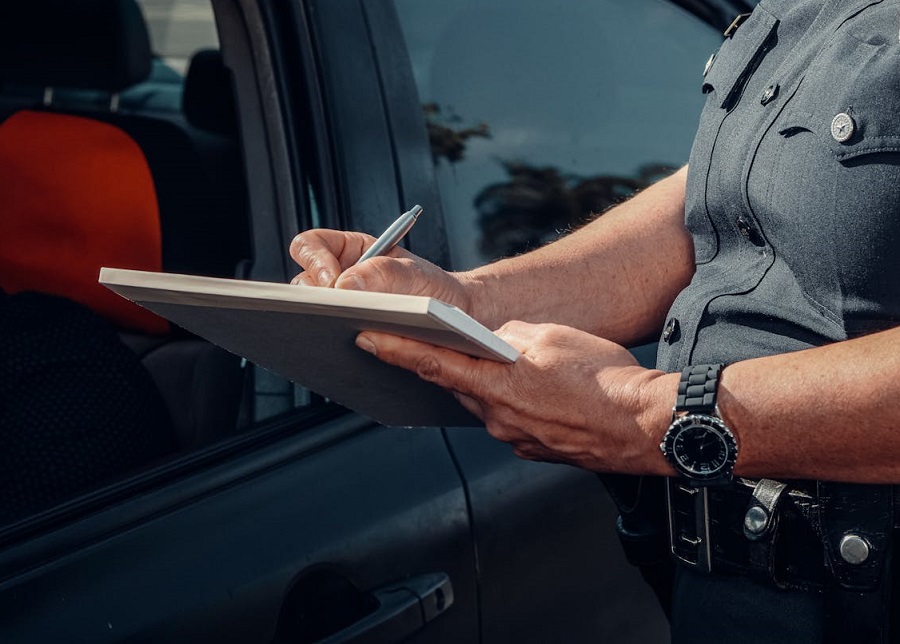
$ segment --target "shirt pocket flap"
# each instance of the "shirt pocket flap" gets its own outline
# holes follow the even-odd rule
[[[809,132],[839,160],[843,161],[869,154],[900,151],[900,49],[881,45],[874,46],[847,36],[833,46],[830,53],[835,63],[811,72],[814,78],[805,78],[798,93],[781,118],[777,129],[782,136],[788,137],[803,131]],[[809,85],[808,91],[803,91],[803,85]]]
[[[802,131],[811,132],[833,155],[837,160],[847,160],[869,154],[900,151],[900,126],[893,122],[896,117],[896,112],[869,106],[869,110],[857,108],[851,111],[821,112],[792,111],[785,121],[790,124],[780,128],[779,133],[783,136],[791,136]]]
[[[814,83],[820,91],[797,94],[780,119],[777,132],[787,138],[801,132],[811,132],[838,160],[843,161],[869,154],[900,151],[900,56],[886,50],[878,51],[862,43],[854,43],[855,52],[866,62],[854,69],[857,73],[849,83],[841,69],[834,69],[827,80]]]
[[[703,93],[716,92],[719,106],[726,109],[735,104],[745,84],[774,42],[775,31],[779,21],[776,17],[761,7],[757,7],[752,14],[733,35],[723,42],[704,78]]]

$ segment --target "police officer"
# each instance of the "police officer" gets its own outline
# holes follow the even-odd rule
[[[544,248],[464,273],[447,273],[399,248],[388,256],[352,266],[373,239],[363,234],[318,230],[300,234],[290,252],[304,270],[295,282],[430,295],[465,309],[523,353],[513,366],[484,361],[405,339],[365,331],[357,346],[447,388],[522,458],[568,463],[595,471],[658,476],[652,512],[634,524],[663,526],[675,565],[671,609],[673,641],[792,642],[887,641],[893,520],[891,483],[900,481],[900,350],[900,28],[898,0],[763,0],[753,13],[736,19],[705,71],[702,89],[708,96],[688,166],[578,231]],[[657,371],[640,368],[625,348],[661,332]]]

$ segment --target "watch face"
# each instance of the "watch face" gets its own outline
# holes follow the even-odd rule
[[[734,437],[720,419],[710,416],[696,414],[686,416],[674,421],[661,447],[670,461],[678,470],[689,478],[700,481],[710,480],[729,475],[734,464],[737,450]]]

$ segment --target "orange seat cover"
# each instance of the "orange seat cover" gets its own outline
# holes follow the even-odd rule
[[[161,271],[161,238],[157,200],[152,176],[142,151],[128,135],[112,125],[76,116],[22,110],[0,124],[0,287],[8,293],[32,290],[64,296],[84,304],[119,326],[149,333],[166,333],[169,323],[97,284],[100,266]]]

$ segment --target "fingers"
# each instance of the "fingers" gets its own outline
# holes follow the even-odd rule
[[[514,455],[524,460],[545,462],[550,463],[565,463],[566,461],[560,458],[552,451],[535,442],[524,441],[512,443]]]
[[[337,231],[326,229],[314,229],[299,234],[292,241],[290,247],[290,255],[304,270],[308,277],[302,278],[302,283],[320,286],[332,286],[343,271],[354,264],[364,251],[375,239],[362,233]]]
[[[513,320],[506,323],[496,331],[497,335],[523,352],[528,346],[538,344],[548,347],[564,347],[572,343],[574,336],[580,335],[584,338],[593,337],[566,326],[552,323],[531,323],[518,320]]]
[[[358,347],[372,353],[385,362],[404,368],[415,373],[422,379],[436,384],[464,396],[459,401],[471,411],[480,417],[478,410],[481,406],[474,399],[483,400],[490,395],[483,383],[492,382],[496,385],[501,379],[495,370],[504,366],[491,361],[481,360],[447,349],[391,335],[366,331],[358,336],[356,342]]]
[[[291,284],[295,285],[310,286],[317,286],[314,279],[311,275],[305,272],[302,272],[297,275],[291,280]]]
[[[431,288],[428,278],[423,275],[415,260],[405,256],[407,251],[395,247],[388,256],[371,258],[359,266],[353,266],[342,273],[335,283],[335,287],[340,289],[361,290],[419,295]]]
[[[293,284],[341,288],[349,290],[365,290],[416,294],[416,278],[419,273],[414,256],[400,247],[393,248],[386,257],[375,257],[358,266],[354,266],[361,255],[374,241],[374,237],[362,233],[338,231],[327,229],[314,229],[299,234],[291,242],[290,255],[305,270],[292,280]],[[419,290],[425,287],[419,284]]]
[[[507,322],[494,332],[495,334],[514,347],[523,353],[534,343],[535,333],[537,325],[517,320],[513,320]]]
[[[483,421],[485,420],[485,411],[483,406],[477,399],[458,392],[452,392],[454,396],[460,403],[463,407],[478,418]]]
[[[486,423],[487,430],[495,439],[512,444],[514,452],[518,457],[529,460],[555,461],[558,457],[537,439],[526,432],[503,409],[504,394],[507,390],[510,371],[514,366],[473,358],[457,352],[408,339],[380,333],[365,331],[357,337],[357,345],[386,362],[415,372],[419,377],[449,390],[464,408]]]

